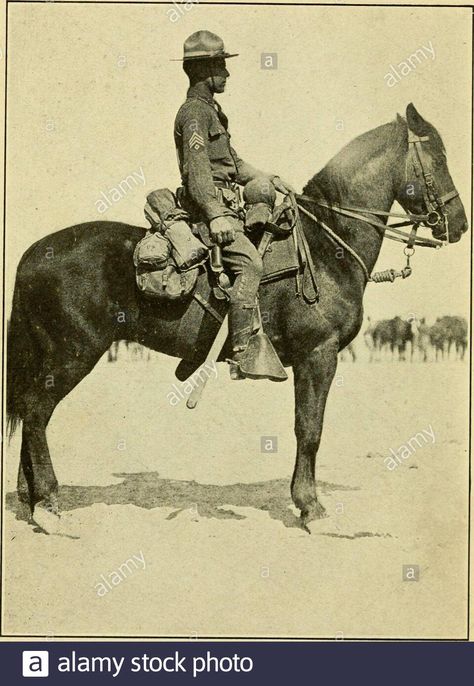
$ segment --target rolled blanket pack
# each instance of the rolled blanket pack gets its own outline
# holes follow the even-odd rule
[[[162,234],[169,242],[171,246],[171,256],[176,266],[179,271],[186,271],[204,262],[208,256],[208,249],[192,232],[189,225],[189,216],[186,211],[179,207],[175,196],[168,188],[153,191],[147,197],[147,202],[145,206],[145,215],[154,230]]]

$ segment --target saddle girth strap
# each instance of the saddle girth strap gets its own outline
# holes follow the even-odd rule
[[[299,213],[299,207],[293,195],[290,196],[295,216],[295,224],[294,228],[302,255],[303,269],[302,295],[309,304],[313,304],[319,301],[319,293],[317,284],[315,267],[301,221]]]

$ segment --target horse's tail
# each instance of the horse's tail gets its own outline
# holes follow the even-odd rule
[[[8,323],[7,338],[7,380],[6,397],[7,431],[10,439],[23,417],[25,405],[25,394],[28,387],[34,382],[35,372],[35,366],[34,341],[28,314],[22,305],[21,292],[17,277],[14,293],[11,317]]]

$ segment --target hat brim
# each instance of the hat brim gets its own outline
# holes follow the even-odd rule
[[[221,53],[213,55],[199,55],[181,58],[174,58],[169,61],[178,61],[182,62],[186,61],[210,60],[220,58],[227,59],[240,55],[237,53],[233,54],[227,53]]]

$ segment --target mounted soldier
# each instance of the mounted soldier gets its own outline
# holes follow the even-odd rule
[[[465,211],[452,179],[440,133],[409,103],[403,116],[356,137],[307,183],[297,200],[290,192],[287,199],[293,212],[287,236],[277,237],[279,205],[264,222],[258,245],[265,269],[259,296],[264,311],[269,314],[267,334],[253,333],[246,347],[251,350],[253,341],[267,337],[280,363],[293,368],[297,452],[290,491],[304,527],[325,514],[316,489],[316,460],[321,440],[327,396],[337,369],[338,353],[358,334],[363,318],[363,298],[367,285],[409,277],[412,272],[410,261],[417,246],[435,248],[458,242],[469,227]],[[155,199],[159,217],[150,216],[151,230],[117,221],[93,221],[73,225],[45,236],[25,252],[18,266],[7,343],[7,420],[11,434],[22,421],[21,461],[18,476],[19,501],[28,505],[34,522],[50,533],[58,530],[58,486],[45,431],[55,408],[95,366],[115,340],[129,340],[181,360],[175,373],[180,381],[190,377],[176,374],[183,362],[199,365],[216,348],[215,362],[228,356],[226,340],[217,348],[229,301],[217,298],[208,258],[208,247],[199,242],[169,188],[149,194],[145,208],[146,219]],[[238,207],[227,200],[225,192],[254,175],[230,147],[226,121],[214,102],[213,94],[224,87],[228,73],[220,60],[227,57],[221,41],[214,38],[212,46],[186,43],[184,65],[191,78],[190,96],[177,117],[176,134],[186,194],[206,217],[217,247],[234,240],[223,248],[235,271],[234,314],[243,323],[233,336],[237,354],[253,326],[242,305],[257,309],[255,296],[260,274],[259,261],[243,233]],[[404,244],[405,267],[373,272],[385,237]],[[191,265],[185,249],[195,239],[203,255]],[[294,244],[297,259],[275,261],[275,254]],[[406,192],[409,178],[418,180],[416,195]],[[45,265],[44,252],[53,250],[58,258]],[[244,197],[249,205],[249,186],[262,178],[257,176],[245,186]],[[136,250],[151,248],[142,265]],[[147,283],[156,296],[156,304],[147,297]],[[197,127],[186,114],[189,107],[195,115]],[[252,289],[245,283],[249,263]],[[267,235],[275,228],[276,235],[269,246]],[[416,233],[425,227],[431,231],[431,237]],[[196,170],[206,169],[204,184]],[[397,200],[404,212],[390,209]],[[286,187],[273,177],[273,183],[278,189]],[[125,321],[113,315],[127,313]],[[54,386],[46,382],[54,374]]]
[[[236,279],[230,292],[230,327],[232,346],[231,377],[235,379],[245,376],[245,361],[250,338],[258,326],[258,320],[255,316],[258,290],[262,273],[262,259],[256,247],[245,234],[238,185],[245,185],[257,179],[262,181],[261,188],[266,186],[268,195],[275,197],[275,190],[285,194],[293,189],[278,176],[260,171],[242,160],[231,145],[227,118],[214,98],[214,94],[224,92],[229,74],[225,60],[238,55],[226,52],[221,38],[207,30],[199,30],[184,41],[183,68],[190,81],[186,101],[180,108],[175,119],[174,136],[182,182],[182,191],[179,195],[180,204],[194,220],[204,222],[209,226],[210,240],[222,249],[222,261]],[[262,378],[273,378],[263,372]]]

